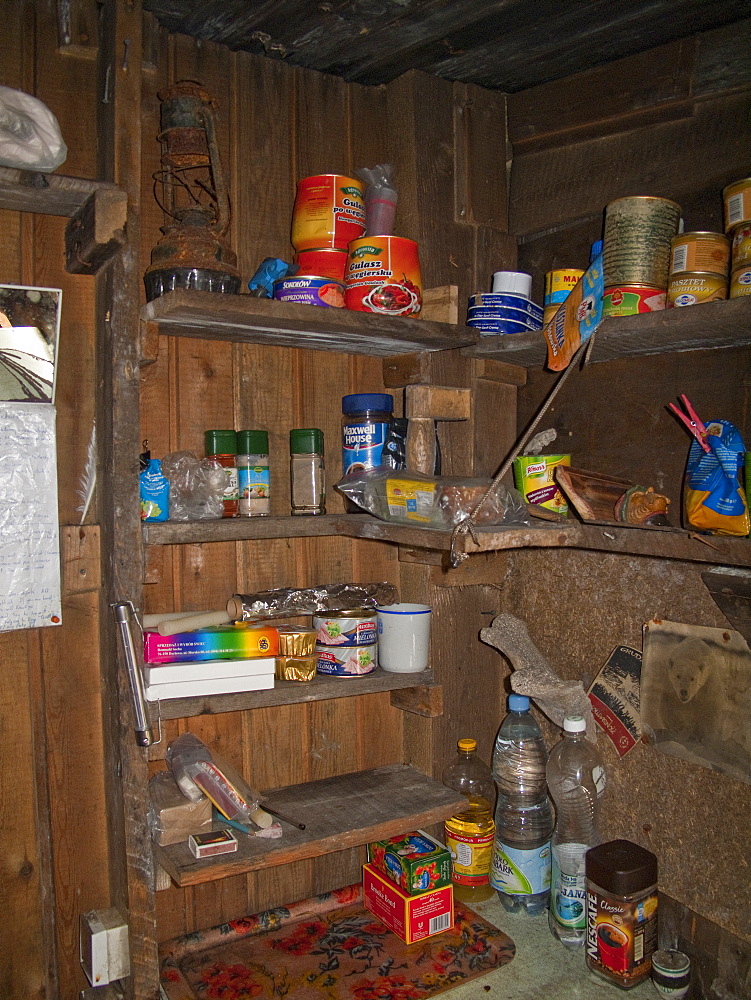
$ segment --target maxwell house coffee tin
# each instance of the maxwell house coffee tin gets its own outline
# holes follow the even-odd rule
[[[672,275],[669,282],[667,296],[667,308],[690,306],[706,302],[726,299],[728,295],[727,278],[721,274],[701,272],[685,272]]]
[[[293,211],[291,242],[297,252],[315,249],[335,249],[346,250],[350,242],[361,236],[365,232],[366,219],[363,195],[363,184],[358,179],[336,174],[310,176],[299,181]]]
[[[697,273],[711,273],[727,277],[729,268],[730,244],[728,237],[720,233],[704,232],[691,232],[675,236],[671,242],[671,251],[670,272],[671,276],[682,272]]]
[[[324,276],[298,275],[293,277],[277,279],[273,284],[274,290],[274,299],[291,303],[340,308],[344,308],[344,289],[342,284]]]

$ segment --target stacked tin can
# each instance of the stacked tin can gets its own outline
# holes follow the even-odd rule
[[[691,232],[674,236],[671,245],[671,258],[667,302],[668,307],[683,307],[727,298],[727,286],[730,257],[730,242],[724,234],[710,232]]]
[[[751,294],[751,177],[729,184],[723,191],[725,227],[725,231],[731,241],[731,271],[729,297],[734,298]]]
[[[524,333],[542,328],[543,312],[542,308],[531,300],[531,275],[521,272],[500,271],[494,273],[492,281],[492,293],[477,293],[470,296],[467,318],[467,325],[479,330],[482,336]]]
[[[621,316],[665,309],[672,238],[677,234],[681,215],[681,207],[671,200],[649,196],[634,196],[617,199],[606,206],[605,215],[603,259],[604,279],[603,316]]]
[[[332,612],[328,615],[314,616],[313,625],[316,635],[317,673],[340,677],[359,676],[370,673],[377,668],[377,617],[375,612],[363,608],[350,611],[345,610]]]

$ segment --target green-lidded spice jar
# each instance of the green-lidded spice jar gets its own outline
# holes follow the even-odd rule
[[[236,460],[239,496],[239,516],[267,516],[270,512],[270,482],[268,432],[264,430],[242,430],[237,433],[237,453]]]
[[[290,431],[290,470],[291,492],[291,515],[317,515],[326,513],[325,502],[324,432],[317,428],[299,428]]]
[[[237,435],[235,430],[206,430],[205,435],[205,447],[206,457],[214,462],[225,470],[227,478],[223,497],[224,517],[237,517],[239,510],[239,495],[236,463],[237,445]]]

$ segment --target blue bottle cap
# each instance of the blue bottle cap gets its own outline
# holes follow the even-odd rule
[[[590,251],[590,264],[603,250],[603,240],[597,240],[592,243]]]
[[[342,411],[345,415],[360,411],[393,412],[394,405],[393,398],[390,394],[384,393],[361,393],[342,396]]]
[[[509,695],[508,702],[508,707],[510,711],[522,712],[528,710],[530,705],[529,697],[513,693]]]

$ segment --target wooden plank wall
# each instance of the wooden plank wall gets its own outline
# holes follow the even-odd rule
[[[610,199],[634,193],[671,197],[682,204],[686,230],[722,231],[721,187],[748,174],[750,73],[747,47],[751,22],[664,47],[573,78],[529,90],[509,98],[509,125],[514,154],[511,177],[512,229],[520,238],[520,267],[531,272],[540,297],[544,272],[553,267],[586,266],[590,242],[601,235],[603,207]],[[660,891],[716,924],[732,937],[713,939],[716,981],[706,995],[745,995],[721,953],[748,954],[751,931],[741,880],[747,885],[743,845],[751,818],[750,786],[640,745],[621,763],[605,748],[611,786],[604,807],[603,834],[627,837],[655,850],[660,860]],[[735,422],[749,441],[748,385],[751,374],[748,352],[740,349],[610,362],[576,373],[551,409],[548,424],[559,432],[560,451],[572,452],[575,465],[654,485],[672,497],[671,515],[679,519],[681,482],[689,439],[665,407],[684,391],[707,420],[720,415]],[[641,648],[641,625],[652,617],[716,627],[727,626],[693,566],[590,553],[514,552],[497,607],[523,616],[536,643],[566,678],[581,678],[587,686],[614,647],[622,642]],[[519,427],[524,427],[553,381],[552,374],[533,372],[519,399]]]
[[[152,175],[158,165],[158,91],[180,78],[198,79],[218,99],[221,152],[233,202],[232,240],[245,281],[265,255],[290,259],[289,232],[296,180],[314,173],[345,172],[384,161],[394,162],[400,195],[397,232],[420,242],[425,287],[459,283],[461,299],[489,283],[491,271],[515,265],[515,242],[506,232],[505,98],[472,87],[456,86],[412,72],[388,87],[368,88],[186,38],[157,33],[153,68],[143,69],[141,248],[144,269],[163,219],[152,198]],[[273,513],[288,513],[288,431],[293,426],[320,426],[325,432],[329,484],[339,478],[340,404],[344,392],[384,390],[382,362],[368,357],[160,338],[158,360],[142,372],[142,434],[155,457],[181,448],[203,453],[203,431],[210,427],[261,427],[269,430]],[[468,617],[474,596],[430,590],[429,567],[399,564],[395,547],[338,538],[180,546],[164,552],[159,580],[144,587],[145,611],[222,607],[231,592],[327,582],[389,580],[400,586],[403,599],[426,600],[436,607],[435,669],[446,681],[448,745],[475,728],[474,710],[454,676],[456,643],[485,623],[473,610],[471,622],[457,630],[452,617]],[[430,721],[401,715],[384,694],[171,723],[165,727],[165,742],[188,727],[238,766],[262,789],[408,759],[440,774],[446,757],[443,737],[431,732]],[[187,889],[170,888],[157,894],[157,921],[160,940],[357,880],[363,851],[349,850],[324,858]],[[471,365],[451,352],[451,364],[434,370],[434,377],[446,384],[469,384]],[[499,386],[487,408],[497,422],[500,395],[506,405],[507,436],[513,435],[514,390]],[[467,450],[454,464],[471,470],[473,458],[472,429],[464,428],[457,439]],[[486,735],[497,728],[498,712],[493,704],[480,725]],[[496,454],[485,455],[485,464],[501,462],[504,444],[499,433]],[[341,499],[329,488],[329,510],[342,510]],[[403,412],[402,391],[394,387],[396,413]],[[487,159],[488,142],[498,149],[489,170]],[[491,668],[486,679],[491,689],[498,672]]]
[[[0,828],[0,923],[4,943],[0,971],[0,995],[9,998],[72,996],[87,984],[78,964],[78,914],[109,903],[105,820],[98,648],[98,539],[95,506],[89,512],[86,526],[79,530],[79,489],[94,417],[94,366],[93,279],[68,275],[64,269],[64,219],[2,212],[2,240],[0,244],[0,282],[63,288],[63,306],[58,363],[57,418],[59,514],[61,524],[76,526],[61,535],[63,574],[63,626],[0,635],[0,655],[4,668],[0,718],[0,761],[3,789]],[[57,115],[69,152],[60,172],[86,177],[96,177],[95,96],[95,63],[79,51],[59,50],[54,5],[3,0],[0,6],[4,31],[0,83],[35,94]],[[86,574],[65,571],[74,564]]]

